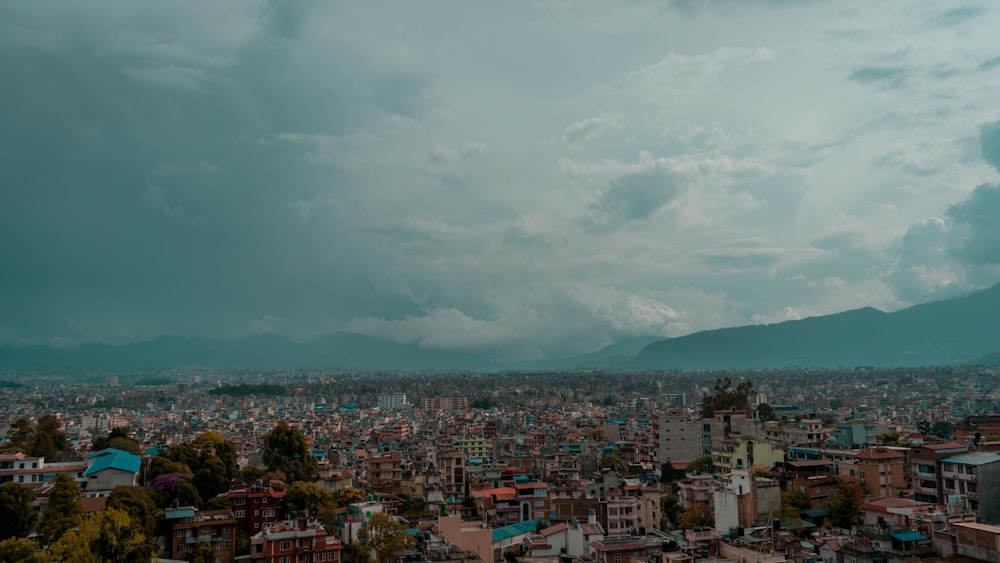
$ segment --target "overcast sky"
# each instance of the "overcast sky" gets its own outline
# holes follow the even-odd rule
[[[0,182],[0,343],[130,342],[166,334],[235,337],[272,331],[297,339],[342,329],[436,349],[457,349],[496,359],[533,358],[581,353],[635,334],[677,336],[703,329],[786,320],[868,306],[889,311],[1000,282],[1000,6],[993,2],[607,1],[561,0],[498,2],[138,2],[7,2],[0,6]]]

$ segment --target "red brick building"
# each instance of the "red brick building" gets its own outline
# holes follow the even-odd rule
[[[318,521],[314,520],[299,519],[298,521],[285,521],[269,524],[259,533],[251,537],[251,546],[250,563],[321,563],[341,561],[342,544],[336,537],[330,536]]]
[[[243,485],[234,487],[226,494],[231,506],[239,528],[251,535],[257,534],[263,530],[265,525],[279,522],[282,517],[282,502],[286,492],[283,486],[277,486],[273,484],[268,486],[256,485]]]

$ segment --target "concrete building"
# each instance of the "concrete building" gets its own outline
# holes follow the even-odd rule
[[[945,442],[925,443],[913,449],[911,453],[911,486],[914,500],[921,502],[945,504],[946,500],[943,491],[943,485],[941,474],[940,460],[968,452],[968,446],[956,441]]]
[[[251,551],[248,559],[249,563],[306,563],[337,562],[341,560],[342,543],[336,537],[329,535],[318,521],[302,519],[298,521],[286,521],[267,524],[263,530],[251,537]]]
[[[672,409],[658,413],[652,422],[652,428],[655,456],[655,460],[660,463],[690,461],[702,455],[701,433],[702,425],[699,420],[692,420],[692,414],[680,409]]]
[[[186,553],[200,543],[208,543],[214,551],[217,563],[233,563],[235,559],[237,520],[230,509],[200,511],[193,507],[179,507],[166,510],[164,515],[169,531],[166,548],[169,558],[182,560],[186,558]]]
[[[897,497],[907,489],[905,474],[905,454],[897,450],[879,446],[864,450],[855,455],[855,462],[839,464],[839,471],[841,475],[853,476],[859,478],[863,484],[870,498]],[[854,476],[849,473],[855,471]]]
[[[960,504],[966,509],[976,514],[979,521],[990,524],[1000,524],[1000,455],[992,452],[974,452],[941,459],[941,473],[943,485],[943,493],[948,504]]]

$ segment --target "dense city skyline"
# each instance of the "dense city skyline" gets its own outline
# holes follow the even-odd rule
[[[429,349],[461,351],[492,359],[532,359],[578,354],[636,335],[678,336],[703,329],[780,321],[870,306],[889,311],[994,285],[999,280],[1000,114],[995,106],[1000,60],[995,38],[1000,9],[988,3],[886,2],[553,2],[491,5],[382,3],[358,5],[256,2],[138,6],[127,2],[14,4],[0,8],[0,61],[7,77],[0,98],[13,111],[0,133],[0,165],[7,187],[0,195],[0,257],[0,344],[125,343],[168,334],[229,338],[273,332],[301,340],[339,329]]]

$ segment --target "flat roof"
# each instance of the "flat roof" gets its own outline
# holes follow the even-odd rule
[[[1000,462],[1000,455],[990,452],[974,452],[942,459],[941,462],[948,463],[952,463],[968,465],[982,465],[991,463]]]

